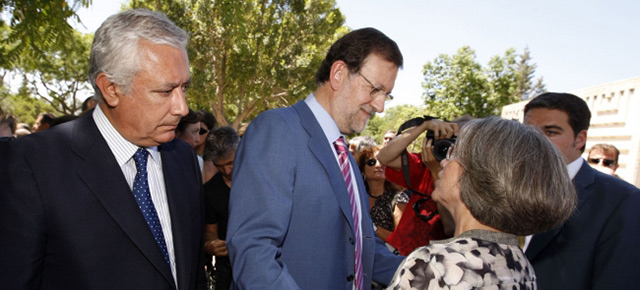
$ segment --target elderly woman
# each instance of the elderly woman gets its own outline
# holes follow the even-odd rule
[[[398,224],[408,201],[409,197],[403,192],[395,190],[393,184],[386,180],[385,175],[385,167],[376,158],[382,146],[374,146],[370,147],[366,147],[356,154],[356,160],[365,182],[365,186],[369,197],[370,213],[374,226],[377,235],[381,240],[386,241],[388,237]]]
[[[533,128],[513,121],[496,118],[471,120],[461,131],[456,144],[449,149],[446,159],[441,161],[443,169],[432,196],[434,200],[442,204],[452,214],[455,224],[454,238],[432,242],[429,246],[418,248],[407,257],[397,270],[389,289],[476,289],[486,287],[493,289],[536,289],[536,278],[533,268],[518,245],[517,235],[528,235],[557,227],[571,215],[576,203],[576,195],[566,169],[563,157],[547,139]]]

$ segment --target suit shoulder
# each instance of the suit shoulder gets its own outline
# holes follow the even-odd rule
[[[244,135],[250,135],[250,132],[258,130],[266,130],[275,129],[279,132],[290,134],[295,126],[299,126],[301,122],[300,116],[297,114],[296,110],[291,107],[273,109],[260,114],[251,122]]]
[[[258,115],[254,120],[263,121],[279,122],[277,121],[285,122],[289,122],[295,119],[299,119],[299,115],[298,115],[293,107],[287,107],[283,108],[279,108],[266,111]]]
[[[39,152],[44,153],[48,155],[53,154],[56,150],[68,148],[69,145],[72,141],[73,129],[75,125],[68,121],[67,123],[59,125],[44,131],[35,133],[22,137],[10,142],[9,148],[15,153],[26,153],[31,155],[36,154]]]
[[[609,191],[613,191],[623,193],[631,193],[640,194],[640,189],[624,180],[614,176],[604,174],[600,172],[596,172],[595,179],[595,183],[603,186],[610,189]]]
[[[593,183],[585,188],[583,190],[590,191],[595,197],[594,202],[598,203],[602,206],[607,204],[611,205],[615,204],[625,206],[630,206],[635,207],[640,206],[640,189],[629,183],[617,177],[604,174],[594,170],[595,172]]]

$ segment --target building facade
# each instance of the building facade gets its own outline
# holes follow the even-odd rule
[[[584,99],[589,106],[592,116],[587,136],[586,150],[582,157],[586,158],[590,147],[599,143],[607,143],[613,145],[620,150],[619,167],[616,172],[618,176],[628,182],[640,188],[640,95],[640,76],[628,79],[576,90],[568,92]],[[524,101],[502,107],[501,117],[508,119],[515,119],[523,122],[524,107],[529,101]]]

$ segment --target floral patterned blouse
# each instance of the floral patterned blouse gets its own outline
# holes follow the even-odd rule
[[[520,248],[515,235],[481,230],[471,230],[451,239],[436,241],[432,241],[430,245],[419,248],[406,257],[398,269],[388,289],[510,289],[537,289],[536,278],[533,268]]]

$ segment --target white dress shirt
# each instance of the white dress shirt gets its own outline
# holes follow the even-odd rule
[[[177,286],[177,277],[171,223],[171,219],[169,211],[162,165],[161,155],[158,150],[157,146],[144,148],[150,153],[147,164],[148,179],[151,197],[155,207],[161,224],[171,263],[171,268],[172,274]],[[101,134],[111,150],[119,165],[130,188],[133,189],[133,184],[137,170],[134,161],[132,157],[140,147],[126,140],[113,126],[102,111],[100,106],[96,106],[92,116]]]

